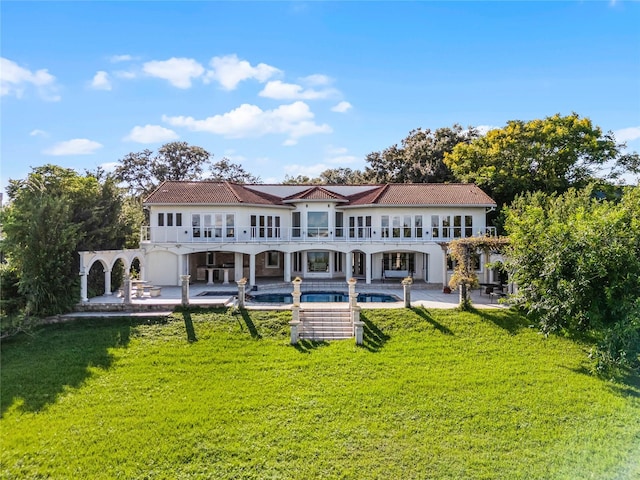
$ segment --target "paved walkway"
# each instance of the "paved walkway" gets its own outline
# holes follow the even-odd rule
[[[116,312],[79,312],[70,315],[75,317],[92,316],[120,316],[124,315],[141,316],[165,316],[181,303],[181,287],[163,286],[160,297],[133,298],[134,309],[152,305],[155,311],[128,313],[120,311]],[[238,288],[234,284],[226,285],[217,284],[212,286],[204,284],[192,284],[190,288],[190,304],[194,306],[213,307],[233,307]],[[448,309],[458,307],[458,293],[445,294],[438,288],[418,282],[411,286],[411,306],[422,306],[426,308]],[[377,293],[394,295],[400,299],[398,302],[362,302],[358,305],[365,309],[394,308],[404,308],[403,287],[398,283],[373,283],[369,285],[362,282],[356,285],[357,293]],[[293,286],[281,283],[258,285],[258,291],[251,291],[246,305],[247,309],[266,310],[290,310],[291,304],[258,303],[251,300],[250,295],[256,293],[290,294]],[[307,282],[302,283],[302,292],[313,291],[332,291],[347,292],[348,288],[345,282],[334,281],[322,282]],[[478,308],[505,308],[505,306],[496,302],[495,298],[477,289],[471,292],[472,303]],[[95,297],[86,302],[89,306],[99,310],[102,305],[107,309],[115,304],[123,304],[123,299],[115,295]],[[340,304],[329,304],[335,306]],[[166,306],[166,310],[161,307]]]

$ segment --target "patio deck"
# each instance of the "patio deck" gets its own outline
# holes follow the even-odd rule
[[[225,307],[232,306],[238,290],[234,282],[228,285],[216,284],[194,283],[189,286],[189,302],[191,306],[210,307]],[[458,292],[447,294],[432,285],[417,281],[411,287],[411,306],[422,306],[428,308],[455,308],[458,304]],[[131,310],[142,310],[146,307],[150,310],[163,310],[170,311],[181,304],[181,287],[173,286],[162,286],[161,296],[155,297],[132,298]],[[398,282],[388,282],[375,281],[368,285],[360,281],[356,286],[357,293],[377,293],[392,294],[403,300],[403,286]],[[102,306],[106,312],[118,305],[124,306],[124,299],[114,295],[93,297],[80,305],[80,309],[89,309],[93,311],[100,311]],[[302,292],[317,291],[333,291],[348,292],[348,287],[345,281],[314,281],[304,280],[301,287]],[[257,281],[257,291],[249,291],[246,293],[291,293],[293,289],[292,284],[265,279]],[[504,308],[504,305],[498,303],[489,295],[481,293],[482,289],[476,289],[471,292],[472,303],[479,308]],[[292,308],[290,304],[278,304],[256,303],[249,300],[245,303],[248,309],[273,310],[284,310]],[[358,305],[365,309],[378,308],[404,308],[404,301],[379,303],[373,302],[362,302]],[[212,296],[204,296],[204,292],[213,292]]]

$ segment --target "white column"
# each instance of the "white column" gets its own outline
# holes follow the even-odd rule
[[[366,255],[366,279],[365,283],[367,284],[371,284],[372,276],[372,254],[368,253]]]
[[[440,244],[443,256],[443,261],[442,266],[443,264],[442,279],[442,284],[443,290],[448,287],[448,277],[447,279],[448,274],[447,255],[448,245],[446,244]]]
[[[284,282],[291,282],[291,256],[292,254],[288,252],[284,252],[283,257],[284,255]]]
[[[252,287],[256,285],[256,258],[255,254],[249,254],[249,282],[251,286]]]
[[[353,255],[350,251],[345,254],[345,275],[347,282],[353,276],[352,269],[353,271],[352,258]]]
[[[80,271],[81,281],[81,299],[84,303],[88,301],[88,296],[87,277],[87,273],[83,271],[81,273]]]
[[[107,296],[112,295],[111,286],[111,269],[105,269],[104,272],[104,278],[105,286],[104,295]]]
[[[243,278],[244,274],[243,269],[243,254],[241,253],[237,253],[237,251],[234,255],[234,281],[238,282],[239,281]]]
[[[178,264],[177,269],[178,267],[178,272],[179,276],[187,273],[184,268],[184,259],[185,255],[181,254],[178,254]]]

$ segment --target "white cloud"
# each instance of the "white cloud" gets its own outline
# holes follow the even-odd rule
[[[121,70],[113,72],[113,75],[119,78],[126,79],[131,79],[136,78],[137,74],[135,72],[131,71],[124,71]]]
[[[624,143],[635,140],[640,139],[640,126],[636,127],[631,127],[618,130],[613,132],[615,137],[618,142],[622,142]]]
[[[345,101],[341,101],[336,105],[331,108],[331,111],[340,113],[344,113],[352,108],[352,106],[349,102]]]
[[[346,154],[349,150],[345,147],[335,147],[331,145],[328,145],[326,149],[327,154],[332,155],[339,155]]]
[[[330,168],[327,164],[321,163],[312,165],[308,165],[292,164],[284,166],[284,170],[286,174],[295,177],[299,175],[306,176],[312,178],[317,177],[324,171]]]
[[[109,74],[105,71],[98,71],[93,78],[91,85],[92,88],[99,90],[108,90],[108,91],[112,89],[111,83],[109,78]]]
[[[210,66],[214,69],[207,72],[206,79],[218,81],[222,87],[227,90],[234,90],[240,82],[249,79],[255,79],[262,83],[274,76],[283,73],[278,69],[263,63],[253,66],[246,60],[240,60],[235,54],[218,57],[213,57],[210,62]]]
[[[205,71],[203,67],[195,60],[187,58],[176,58],[174,57],[164,61],[152,61],[144,63],[143,70],[147,75],[164,79],[177,88],[186,89],[191,87],[191,79],[200,77]]]
[[[86,155],[95,153],[96,150],[100,149],[103,145],[94,141],[86,139],[74,139],[66,141],[60,142],[42,152],[45,154],[54,156],[75,155]]]
[[[31,136],[35,136],[48,137],[49,135],[47,132],[39,129],[35,129],[31,131],[29,135]]]
[[[276,109],[264,111],[255,105],[245,104],[229,112],[200,120],[183,116],[171,117],[163,115],[163,121],[173,126],[185,127],[193,131],[203,131],[225,136],[229,138],[238,138],[257,137],[269,134],[286,134],[289,138],[285,141],[285,145],[294,145],[300,137],[321,133],[329,133],[333,131],[328,124],[319,125],[313,121],[314,115],[310,110],[308,105],[299,101],[288,105],[282,105]]]
[[[128,62],[134,60],[134,57],[128,54],[123,54],[125,55],[114,55],[110,57],[110,61],[113,63]]]
[[[103,169],[106,172],[113,172],[119,166],[119,162],[107,162],[99,165],[99,167]]]
[[[323,86],[331,84],[334,81],[329,77],[322,74],[315,74],[305,77],[301,77],[300,81],[308,85],[315,86]]]
[[[279,80],[271,81],[266,84],[263,90],[259,92],[259,96],[275,99],[284,100],[311,100],[328,98],[337,94],[338,92],[334,89],[317,90],[311,89],[303,89],[303,87],[297,84],[285,83]]]
[[[55,81],[55,77],[49,73],[47,69],[41,69],[33,72],[4,57],[0,57],[0,96],[10,95],[14,95],[18,98],[22,97],[27,86],[34,86],[43,100],[52,101],[59,101],[61,97],[56,94],[57,88]]]
[[[152,125],[148,124],[144,126],[135,126],[127,136],[122,140],[146,144],[151,143],[156,143],[170,141],[177,139],[179,137],[174,131],[158,125]]]

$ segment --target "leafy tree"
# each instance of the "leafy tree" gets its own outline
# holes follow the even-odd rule
[[[194,180],[202,177],[206,167],[210,166],[211,154],[199,146],[191,146],[185,142],[171,142],[162,146],[155,155],[151,150],[146,149],[140,152],[133,152],[120,159],[115,171],[115,176],[118,181],[126,184],[133,195],[138,196],[144,196],[150,193],[162,182],[168,180]]]
[[[572,189],[559,196],[539,192],[518,197],[507,211],[506,226],[510,241],[506,254],[506,267],[519,288],[517,293],[512,299],[538,321],[545,332],[564,330],[570,331],[591,329],[604,330],[610,338],[608,345],[617,348],[629,341],[624,353],[628,354],[630,349],[639,352],[640,303],[638,299],[640,290],[640,188],[626,188],[618,203],[594,198],[593,189],[589,187],[581,191]],[[622,358],[620,351],[608,353],[601,358]],[[634,359],[628,360],[630,364],[638,364],[637,354]]]
[[[466,144],[479,137],[477,130],[471,127],[465,130],[458,124],[454,124],[451,128],[440,128],[434,131],[419,128],[411,131],[407,137],[403,139],[400,146],[394,145],[380,152],[369,153],[366,158],[367,165],[364,174],[369,181],[380,183],[418,183],[431,182],[438,183],[454,181],[455,178],[444,161],[445,155],[453,150],[455,146],[461,143]]]
[[[295,177],[286,175],[282,183],[285,184],[304,184],[313,185],[322,183],[319,177],[313,178],[303,175],[299,175]]]
[[[124,247],[136,226],[122,211],[123,198],[112,177],[107,177],[100,180],[90,173],[82,176],[72,170],[52,165],[34,168],[26,180],[10,180],[7,190],[11,203],[3,210],[3,223],[4,233],[3,248],[9,264],[16,271],[18,293],[24,297],[28,314],[42,316],[68,311],[79,299],[79,259],[77,252],[81,250],[116,249]]]
[[[617,144],[611,133],[604,133],[587,118],[581,118],[574,113],[567,116],[555,115],[544,119],[525,122],[517,120],[509,121],[506,127],[493,130],[469,143],[460,143],[450,152],[446,153],[444,162],[461,181],[474,183],[491,195],[499,205],[509,204],[518,194],[536,191],[561,193],[572,187],[581,188],[593,180],[597,172],[610,162],[620,159],[622,144]],[[620,165],[624,169],[624,159],[632,163],[632,158],[625,157]]]
[[[367,182],[362,171],[357,170],[353,170],[349,168],[340,167],[333,169],[327,169],[320,174],[319,179],[321,183],[336,185],[355,184],[362,184]]]
[[[242,166],[231,162],[226,158],[223,159],[213,164],[211,171],[212,175],[211,180],[218,181],[227,181],[237,183],[260,183],[261,181],[259,176],[255,176],[245,171]]]

